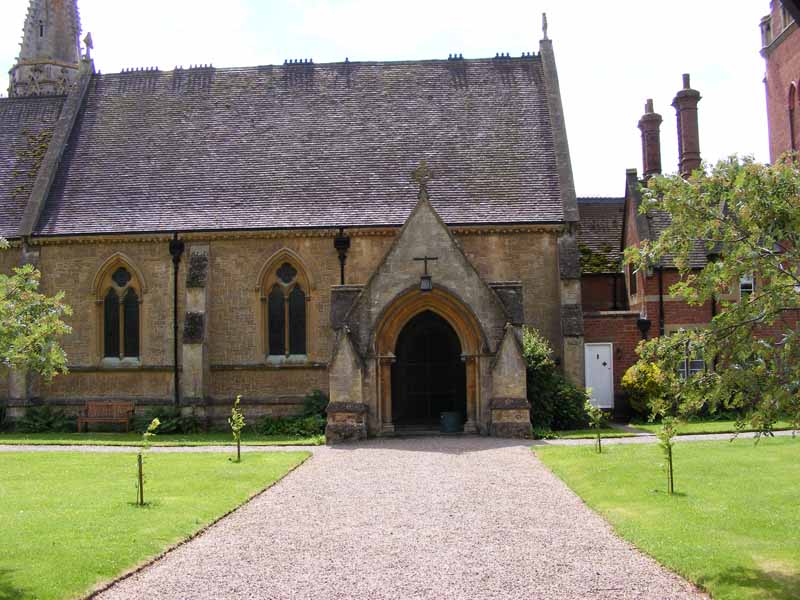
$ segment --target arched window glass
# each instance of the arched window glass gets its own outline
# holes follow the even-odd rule
[[[290,354],[294,354],[299,355],[306,354],[306,296],[298,284],[293,289],[289,295],[289,340]]]
[[[298,268],[289,262],[283,262],[277,268],[270,270],[265,279],[265,289],[269,291],[266,298],[267,334],[267,352],[269,356],[307,355],[307,312],[306,305],[308,297],[304,288],[305,282]]]
[[[103,335],[103,357],[108,358],[138,358],[140,354],[140,295],[137,289],[139,285],[131,271],[123,266],[118,266],[103,278],[103,287],[107,290],[103,299],[103,321],[102,325]]]
[[[269,354],[279,356],[285,354],[286,345],[285,340],[285,299],[284,292],[277,283],[273,288],[269,295],[269,306],[268,310],[269,318]]]
[[[117,357],[120,353],[120,343],[119,298],[116,291],[111,287],[107,293],[104,302],[104,356],[109,357]]]
[[[123,314],[124,330],[124,343],[123,350],[126,357],[139,357],[139,300],[138,296],[133,288],[128,288],[125,294],[123,302],[124,306]]]

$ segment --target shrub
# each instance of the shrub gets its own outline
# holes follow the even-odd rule
[[[650,404],[652,400],[663,396],[666,392],[664,375],[658,365],[651,363],[644,363],[640,361],[631,366],[622,377],[622,388],[627,396],[630,408],[635,414],[641,417],[648,417],[651,413]]]
[[[534,431],[577,429],[585,427],[589,421],[585,411],[585,404],[587,397],[585,390],[574,385],[567,381],[557,368],[549,342],[536,330],[529,328],[523,328],[523,352],[527,367],[527,394],[532,406],[531,419]]]
[[[201,419],[196,416],[193,410],[191,415],[183,415],[180,408],[172,406],[161,406],[148,409],[143,415],[136,415],[134,418],[134,427],[137,432],[142,433],[146,432],[151,423],[156,419],[159,421],[159,434],[187,434],[198,433],[202,428]]]
[[[256,427],[259,434],[266,435],[277,435],[299,437],[309,437],[323,434],[326,422],[322,415],[316,414],[314,415],[292,417],[273,417],[267,416],[263,417],[257,422]]]
[[[54,408],[48,405],[34,406],[27,408],[25,416],[17,422],[16,429],[21,432],[28,433],[67,432],[76,430],[76,418],[71,416],[66,415],[62,409]]]
[[[304,416],[318,415],[326,418],[326,411],[329,400],[328,396],[321,390],[316,389],[304,397]]]
[[[282,417],[273,417],[267,416],[263,417],[257,422],[255,427],[257,432],[263,435],[277,435],[297,437],[310,437],[324,434],[326,423],[326,410],[329,400],[328,396],[320,390],[314,390],[304,398],[304,408],[302,416]]]

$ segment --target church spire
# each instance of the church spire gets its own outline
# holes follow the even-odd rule
[[[20,54],[17,63],[10,71],[9,96],[30,96],[50,94],[66,94],[70,86],[77,77],[81,60],[79,38],[81,31],[77,0],[31,0],[25,22]]]

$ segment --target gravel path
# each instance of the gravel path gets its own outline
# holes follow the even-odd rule
[[[481,437],[435,438],[372,440],[357,445],[315,449],[314,456],[304,466],[193,541],[99,595],[103,599],[194,599],[247,598],[272,599],[425,599],[472,598],[478,599],[595,598],[704,598],[687,583],[616,537],[607,524],[589,509],[536,459],[527,442],[517,443]]]

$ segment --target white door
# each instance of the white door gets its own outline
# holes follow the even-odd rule
[[[591,389],[591,403],[598,407],[606,409],[613,409],[614,405],[612,343],[594,343],[585,345],[585,373],[586,387]]]

